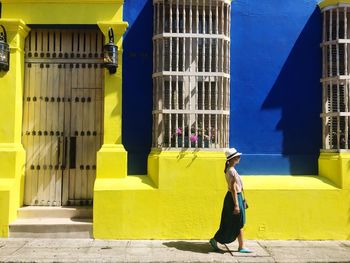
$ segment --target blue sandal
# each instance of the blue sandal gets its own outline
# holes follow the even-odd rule
[[[238,250],[238,252],[243,253],[253,253],[253,251],[246,248],[242,248]]]

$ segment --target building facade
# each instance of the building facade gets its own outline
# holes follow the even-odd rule
[[[9,70],[0,70],[0,96],[2,113],[0,117],[0,236],[9,237],[9,226],[18,219],[18,209],[22,207],[62,207],[90,206],[93,210],[93,237],[119,239],[208,239],[218,227],[223,197],[226,191],[223,169],[225,161],[224,150],[234,146],[244,154],[238,170],[242,174],[250,207],[247,211],[246,236],[251,239],[350,239],[349,208],[350,201],[349,102],[348,24],[350,20],[350,1],[292,1],[204,0],[88,0],[49,0],[1,0],[0,24],[6,29],[10,51]],[[109,42],[115,42],[118,47],[118,67],[113,74],[105,68],[104,46]],[[114,33],[114,40],[110,37],[111,28]]]

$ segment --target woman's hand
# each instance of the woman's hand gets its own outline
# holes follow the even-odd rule
[[[240,213],[240,209],[239,206],[235,206],[233,212],[233,214],[239,214]]]

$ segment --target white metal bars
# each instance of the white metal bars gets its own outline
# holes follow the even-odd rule
[[[230,49],[230,1],[222,0],[154,0],[153,71],[153,147],[160,148],[228,148],[229,139]]]
[[[349,17],[350,5],[336,5],[323,10],[323,40],[321,45],[323,57],[322,87],[323,91],[323,107],[321,117],[323,121],[323,150],[332,151],[349,150],[349,145],[350,135],[349,131],[350,105],[349,95],[350,65],[349,61],[350,47],[350,19]]]

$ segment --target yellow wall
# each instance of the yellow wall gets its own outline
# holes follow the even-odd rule
[[[94,238],[141,239],[155,238],[164,239],[207,239],[213,236],[219,224],[223,198],[226,192],[226,185],[223,172],[225,158],[222,152],[182,151],[173,152],[153,150],[148,157],[148,176],[127,176],[126,165],[127,156],[119,138],[114,138],[118,145],[112,145],[114,136],[108,136],[111,140],[104,145],[98,154],[97,177],[94,190]],[[247,214],[246,237],[253,239],[350,239],[350,202],[349,159],[346,154],[321,154],[319,161],[319,176],[244,176],[247,199],[251,202]],[[105,134],[112,132],[115,125],[105,126]],[[115,106],[113,101],[108,107]],[[324,1],[329,4],[333,1]]]
[[[95,186],[94,207],[94,238],[121,239],[207,239],[213,236],[219,225],[223,199],[226,192],[226,184],[223,172],[223,168],[225,160],[223,153],[217,152],[183,152],[153,151],[149,156],[149,176],[131,176],[123,178],[108,178],[98,181]],[[247,212],[246,238],[251,239],[350,239],[350,191],[338,187],[327,178],[315,176],[244,176],[245,190],[250,206]]]
[[[208,152],[160,152],[152,152],[149,158],[149,168],[155,172],[159,170],[159,174],[151,174],[152,178],[159,178],[153,181],[149,176],[130,176],[122,178],[107,179],[96,181],[94,196],[94,238],[167,238],[205,238],[206,230],[214,226],[208,219],[212,220],[219,214],[221,199],[220,195],[224,186],[222,178],[223,162],[224,153]],[[215,196],[220,198],[212,198],[215,191]]]
[[[126,162],[127,154],[121,143],[121,114],[122,100],[121,96],[122,78],[122,36],[128,25],[122,21],[122,0],[2,0],[2,12],[0,22],[6,28],[11,49],[10,68],[8,72],[0,72],[0,103],[2,110],[0,117],[0,227],[0,237],[8,237],[8,225],[17,217],[17,209],[23,204],[24,178],[25,152],[21,143],[24,64],[24,53],[23,49],[25,38],[30,29],[25,24],[83,24],[97,25],[105,35],[106,42],[108,42],[108,27],[113,28],[116,42],[119,48],[119,67],[117,73],[112,75],[105,69],[104,104],[104,125],[105,129],[103,146],[98,155],[97,178],[104,178],[102,171],[107,171],[111,172],[118,171],[124,166],[122,173],[126,175]]]
[[[2,10],[2,18],[14,18],[16,19],[20,18],[28,24],[96,24],[97,21],[122,21],[122,10],[123,0],[44,0],[46,1],[38,0],[2,0],[3,5]]]
[[[350,239],[350,224],[349,220],[350,216],[349,211],[350,191],[339,189],[332,182],[325,178],[316,176],[251,176],[242,178],[246,182],[247,197],[250,201],[251,205],[247,212],[248,221],[246,229],[248,238],[263,239]]]
[[[5,114],[0,114],[0,236],[4,237],[8,236],[8,224],[16,218],[16,209],[22,205],[25,155],[21,142],[23,71],[23,42],[28,29],[25,24],[97,24],[106,37],[108,27],[113,27],[119,48],[119,67],[117,73],[112,75],[105,71],[104,118],[104,137],[103,146],[97,154],[97,175],[94,191],[94,238],[116,238],[207,239],[213,235],[218,228],[223,199],[226,191],[226,185],[223,172],[225,158],[223,152],[181,151],[176,152],[164,151],[151,151],[148,162],[148,176],[127,176],[127,154],[122,144],[121,123],[122,95],[122,35],[128,25],[122,21],[122,1],[114,0],[2,0],[2,17],[0,23],[5,25],[8,30],[11,47],[11,67],[8,73],[0,73],[0,104]],[[304,176],[244,176],[244,180],[247,198],[250,204],[247,215],[246,237],[252,239],[350,239],[350,159],[348,154],[321,154],[319,161],[320,177]],[[324,1],[329,4],[335,1]]]

